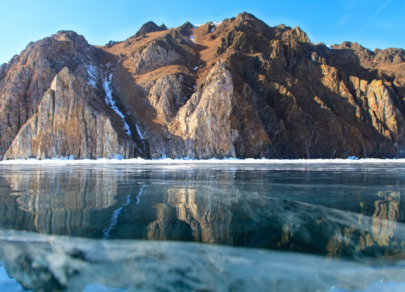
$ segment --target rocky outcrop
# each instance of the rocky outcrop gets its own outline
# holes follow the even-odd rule
[[[154,82],[152,87],[149,91],[147,98],[151,105],[155,108],[158,115],[165,123],[171,122],[174,117],[177,113],[184,100],[184,94],[182,88],[183,76],[168,75],[161,78]]]
[[[136,38],[148,33],[162,31],[167,30],[167,28],[163,23],[161,26],[157,26],[154,22],[150,21],[146,23],[145,23],[135,35]]]
[[[231,73],[225,67],[224,62],[219,61],[210,71],[203,85],[179,111],[175,121],[170,127],[174,133],[179,133],[185,143],[185,156],[193,158],[204,159],[212,157],[236,157],[235,150],[233,143],[238,135],[236,131],[231,129],[230,116],[232,108],[233,94],[233,85]]]
[[[161,67],[166,66],[180,58],[179,54],[172,50],[164,48],[157,43],[152,43],[147,47],[140,53],[134,54],[132,58],[136,74],[143,74],[152,71]]]
[[[73,32],[67,31],[61,31],[51,37],[42,40],[36,43],[31,43],[20,55],[16,56],[7,64],[2,66],[0,72],[0,158],[2,159],[4,154],[10,146],[20,129],[34,113],[45,92],[49,89],[51,83],[55,76],[63,67],[67,67],[74,71],[78,65],[86,61],[91,53],[90,47],[85,39],[81,36]]]
[[[119,155],[125,158],[132,157],[134,144],[131,138],[123,133],[123,124],[118,131],[114,128],[120,125],[114,125],[109,117],[112,113],[107,114],[108,106],[100,104],[95,105],[99,102],[84,78],[76,77],[65,67],[54,79],[49,90],[45,94],[38,107],[37,112],[21,129],[8,150],[5,154],[5,159],[37,158],[41,159],[57,157],[70,157],[76,159],[105,157],[110,158]]]

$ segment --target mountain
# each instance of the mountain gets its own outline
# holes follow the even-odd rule
[[[71,31],[61,31],[50,37],[28,45],[22,53],[0,67],[0,159],[43,158],[69,156],[76,159],[106,157],[182,158],[186,157],[199,159],[235,157],[244,158],[296,158],[405,157],[405,53],[403,49],[369,50],[356,43],[345,42],[340,45],[329,46],[311,43],[306,33],[298,27],[294,28],[283,25],[270,27],[251,14],[243,13],[219,23],[210,22],[197,27],[188,22],[178,28],[168,29],[149,21],[133,36],[122,42],[113,42],[101,47],[89,45],[83,36]]]

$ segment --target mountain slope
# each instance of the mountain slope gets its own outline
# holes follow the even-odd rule
[[[27,47],[25,52],[0,68],[0,154],[8,153],[6,158],[36,157],[41,158],[74,154],[74,158],[95,158],[99,156],[112,156],[156,158],[165,157],[216,158],[235,157],[301,158],[374,157],[405,157],[405,52],[400,49],[377,50],[372,52],[355,43],[345,43],[328,47],[322,44],[313,44],[302,29],[284,26],[270,27],[250,14],[243,13],[219,23],[209,23],[195,28],[190,22],[172,30],[150,22],[144,25],[138,33],[123,42],[111,42],[103,47],[92,47],[80,36],[72,32],[61,32]],[[80,151],[71,133],[79,131],[73,123],[66,124],[65,135],[52,134],[56,144],[63,140],[67,147],[50,151],[46,143],[41,147],[46,151],[34,155],[28,151],[40,133],[29,134],[25,125],[39,111],[38,106],[55,77],[65,66],[69,69],[70,79],[80,78],[87,81],[90,90],[80,91],[77,100],[97,99],[106,118],[114,125],[108,142],[118,146],[106,153]],[[91,137],[96,141],[104,139],[102,132]],[[88,104],[89,110],[96,110],[94,104]],[[23,136],[26,146],[22,147],[21,136]]]

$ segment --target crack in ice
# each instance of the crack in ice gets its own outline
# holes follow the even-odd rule
[[[124,207],[130,204],[131,200],[130,199],[130,194],[128,194],[126,198],[126,200],[125,204],[113,212],[113,214],[111,222],[109,227],[103,229],[103,239],[107,239],[110,238],[109,232],[116,226],[118,221],[118,217]]]
[[[136,198],[137,200],[136,204],[138,205],[140,202],[140,197],[142,196],[144,187],[146,186],[144,185],[143,184]]]

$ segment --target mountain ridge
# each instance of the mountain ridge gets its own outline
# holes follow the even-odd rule
[[[283,25],[270,27],[250,13],[243,13],[220,23],[209,22],[197,27],[188,22],[177,28],[168,29],[151,22],[145,23],[136,34],[122,42],[111,42],[104,46],[90,46],[83,37],[72,31],[61,31],[52,36],[28,45],[22,53],[0,67],[0,158],[13,159],[34,157],[39,159],[72,155],[76,159],[120,156],[127,158],[140,156],[146,158],[224,158],[228,157],[249,158],[344,158],[349,156],[368,157],[405,157],[405,50],[393,48],[371,51],[356,43],[345,42],[330,48],[321,43],[315,45],[299,27],[293,28]],[[21,131],[31,118],[41,111],[38,107],[58,75],[78,85],[54,90],[54,104],[63,104],[59,111],[72,113],[76,104],[89,104],[89,111],[95,113],[100,105],[115,134],[104,135],[87,127],[91,119],[77,117],[76,129],[53,128],[53,124],[46,125],[47,133]],[[106,151],[83,151],[83,145],[97,145],[97,141],[106,146]],[[40,150],[30,151],[38,143],[42,145]],[[78,97],[76,103],[68,103],[72,96]],[[73,82],[78,78],[84,82]],[[96,102],[87,103],[88,98]]]

